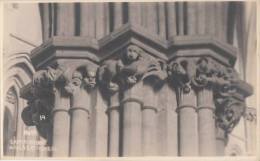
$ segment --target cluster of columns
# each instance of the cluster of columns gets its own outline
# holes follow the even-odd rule
[[[242,114],[231,108],[236,115],[227,118],[225,111],[229,104],[217,105],[216,101],[225,99],[221,94],[224,87],[229,89],[232,83],[236,85],[238,77],[230,78],[231,74],[226,71],[233,66],[235,59],[233,48],[229,46],[228,36],[233,36],[227,27],[227,23],[234,13],[228,14],[232,7],[229,2],[213,3],[178,2],[174,3],[73,3],[40,4],[43,26],[43,36],[44,42],[55,36],[53,40],[54,46],[42,46],[32,57],[32,61],[38,69],[48,66],[47,70],[40,70],[34,75],[32,87],[36,89],[40,86],[49,86],[54,100],[53,106],[48,107],[51,111],[50,126],[52,130],[48,139],[52,147],[52,156],[71,156],[76,157],[101,155],[114,157],[121,156],[154,156],[158,155],[177,156],[205,156],[224,155],[224,149],[231,126],[236,124]],[[242,96],[236,99],[242,103],[249,94],[243,94],[244,91],[239,89],[237,93]],[[102,116],[94,112],[101,105]],[[234,93],[225,92],[227,98],[233,98]],[[100,154],[99,149],[103,143],[105,148]],[[45,59],[43,63],[39,61],[42,55]],[[146,29],[148,34],[140,34]],[[127,32],[125,26],[131,28]],[[204,41],[208,37],[210,42]],[[85,44],[79,40],[87,41]],[[95,146],[96,152],[92,153]],[[176,42],[176,52],[174,47]]]
[[[91,153],[93,132],[93,122],[91,120],[95,104],[99,104],[99,99],[92,97],[96,90],[101,91],[102,99],[107,102],[104,108],[106,112],[108,120],[108,128],[106,137],[108,138],[104,145],[107,145],[107,155],[112,157],[123,156],[150,156],[165,155],[174,156],[178,155],[183,156],[207,156],[224,155],[224,151],[230,124],[236,124],[231,120],[240,118],[242,113],[235,116],[228,120],[224,120],[226,113],[216,114],[216,96],[222,88],[216,88],[219,86],[225,85],[225,87],[230,85],[230,81],[223,68],[218,67],[212,68],[212,64],[216,63],[213,59],[203,57],[179,59],[174,60],[168,65],[161,60],[153,57],[136,45],[131,45],[126,47],[122,55],[115,59],[105,61],[99,68],[97,64],[90,61],[82,63],[77,62],[67,67],[60,66],[56,68],[50,67],[45,70],[41,70],[35,74],[32,86],[37,89],[40,86],[51,86],[54,99],[53,107],[49,107],[52,111],[50,125],[52,128],[51,140],[52,144],[52,156],[70,156],[74,157],[91,156],[96,155]],[[217,121],[221,119],[223,126],[218,126]],[[220,76],[218,72],[225,72],[224,76]],[[224,104],[222,108],[229,108]],[[39,111],[34,110],[34,115]],[[225,81],[222,85],[220,81]],[[41,126],[40,123],[35,126]]]

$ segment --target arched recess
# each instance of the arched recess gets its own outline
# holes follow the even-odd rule
[[[20,98],[20,91],[22,87],[31,82],[33,74],[35,71],[30,61],[29,57],[27,53],[17,53],[8,57],[4,58],[4,74],[3,72],[4,77],[3,84],[4,106],[4,111],[3,115],[4,121],[4,131],[3,129],[4,138],[7,139],[4,144],[4,155],[13,156],[22,156],[26,155],[26,150],[19,148],[19,145],[15,144],[15,140],[18,141],[27,139],[24,136],[24,131],[25,127],[21,119],[21,113],[24,107],[27,105],[26,100]],[[14,150],[7,150],[11,147]]]

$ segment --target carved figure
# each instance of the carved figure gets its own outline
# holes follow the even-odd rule
[[[121,60],[107,60],[109,61],[105,61],[99,69],[98,74],[98,78],[101,83],[106,86],[109,91],[114,92],[118,91],[119,89],[120,80],[119,76],[119,72],[120,70],[123,66],[123,64]]]
[[[147,77],[154,76],[158,78],[159,79],[165,79],[167,76],[166,69],[166,65],[161,61],[154,59],[151,58],[147,56],[145,58],[145,54],[144,51],[140,48],[134,45],[132,45],[127,48],[127,51],[125,57],[125,62],[120,70],[121,75],[125,76],[126,78],[126,83],[130,86],[134,84],[138,81]]]
[[[217,124],[222,128],[229,134],[238,123],[241,117],[242,116],[243,116],[245,111],[245,107],[244,103],[228,98],[229,99],[224,99],[220,105],[219,105],[218,109],[222,109],[216,112],[217,117]]]
[[[93,65],[86,65],[85,68],[86,72],[86,76],[84,77],[84,81],[85,83],[87,88],[91,88],[95,87],[96,83],[96,79],[97,67],[96,67]]]

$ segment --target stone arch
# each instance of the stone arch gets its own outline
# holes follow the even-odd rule
[[[31,82],[32,78],[33,75],[35,71],[32,64],[31,63],[28,53],[16,53],[13,55],[11,55],[5,58],[4,69],[4,81],[3,79],[4,87],[3,86],[4,103],[5,107],[4,112],[4,122],[7,123],[3,126],[7,126],[9,127],[4,127],[5,131],[5,135],[8,141],[3,145],[8,146],[8,143],[11,139],[7,137],[12,135],[12,138],[19,140],[23,139],[23,133],[25,129],[25,127],[21,119],[20,120],[21,113],[23,109],[26,105],[26,100],[20,98],[20,91],[22,87]],[[15,104],[12,105],[8,99],[9,95],[13,93],[15,96],[16,100]],[[16,155],[20,155],[18,151],[14,150],[10,151],[6,151],[5,155],[13,156]]]

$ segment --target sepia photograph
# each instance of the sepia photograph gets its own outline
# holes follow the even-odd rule
[[[43,2],[5,2],[3,4],[3,36],[1,94],[1,158],[14,159],[25,158],[91,158],[102,157],[107,158],[116,157],[230,157],[257,157],[257,112],[259,108],[257,102],[257,59],[257,1],[172,1],[134,2]]]

